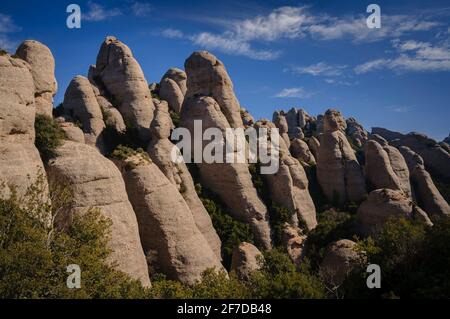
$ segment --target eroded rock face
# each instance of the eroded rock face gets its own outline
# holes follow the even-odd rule
[[[372,134],[378,134],[390,142],[390,144],[398,148],[402,146],[406,146],[421,156],[425,162],[426,167],[433,173],[440,175],[446,179],[450,179],[450,170],[447,168],[450,167],[450,154],[440,145],[434,140],[423,134],[413,132],[405,135],[397,132],[390,131],[386,129],[378,128],[372,128]]]
[[[205,238],[208,243],[220,260],[221,258],[221,242],[212,224],[211,218],[203,205],[196,192],[193,180],[185,163],[174,163],[172,160],[172,152],[175,146],[169,139],[170,133],[173,126],[170,116],[168,112],[168,107],[166,102],[162,102],[156,107],[154,119],[151,126],[152,140],[148,147],[147,152],[152,160],[160,169],[173,185],[174,184],[185,200],[193,216],[196,225]]]
[[[0,183],[4,182],[6,187],[0,196],[8,196],[10,190],[8,185],[14,185],[19,196],[23,195],[28,187],[33,184],[40,173],[45,176],[45,171],[37,149],[34,147],[34,130],[35,110],[34,97],[35,89],[32,75],[30,67],[25,61],[17,58],[13,58],[8,55],[0,55],[0,170]]]
[[[360,257],[356,249],[356,243],[350,240],[342,239],[329,245],[326,250],[323,260],[320,267],[320,273],[322,278],[331,286],[338,286],[344,282],[344,281],[358,263]]]
[[[378,142],[371,140],[366,143],[365,156],[366,160],[364,169],[366,177],[376,189],[387,188],[395,190],[402,190],[400,182],[391,165],[388,155]]]
[[[347,201],[360,202],[366,194],[365,187],[365,183],[361,168],[356,158],[355,154],[342,130],[344,128],[345,122],[339,112],[332,110],[325,112],[324,121],[325,132],[320,137],[320,145],[316,159],[317,163],[317,173],[318,181],[326,197],[331,201],[338,201],[341,205]]]
[[[308,187],[309,183],[303,167],[298,160],[292,157],[286,144],[280,138],[279,167],[278,171],[272,174],[262,175],[267,183],[271,200],[276,204],[287,209],[293,215],[291,223],[294,227],[299,227],[311,230],[317,226],[316,213],[315,205],[309,193]],[[266,128],[269,133],[275,128],[274,124],[266,120],[260,120],[255,124],[255,128]]]
[[[291,141],[291,145],[290,149],[292,156],[299,160],[300,161],[308,165],[312,165],[312,166],[316,165],[316,160],[313,154],[309,148],[307,143],[300,139],[294,139]]]
[[[308,146],[312,153],[315,158],[317,158],[319,149],[320,148],[320,144],[319,140],[315,137],[314,136],[308,139]]]
[[[254,117],[246,110],[241,108],[240,114],[241,112],[241,118],[243,122],[244,128],[246,128],[250,127],[254,125],[255,121]]]
[[[361,124],[357,122],[355,118],[351,117],[346,120],[347,130],[347,135],[351,137],[356,145],[359,147],[362,147],[364,143],[368,140],[368,133]]]
[[[300,266],[304,253],[305,244],[306,242],[307,236],[301,234],[300,229],[294,227],[288,224],[285,224],[283,230],[283,243],[290,258],[294,264],[298,267]]]
[[[437,215],[450,215],[450,207],[449,205],[442,196],[436,187],[429,173],[426,171],[423,160],[419,155],[407,147],[400,147],[399,149],[408,164],[412,182],[414,193],[420,206],[430,215],[436,214]]]
[[[184,96],[180,88],[177,83],[173,80],[169,78],[163,78],[160,83],[159,95],[163,100],[167,101],[171,110],[177,113],[181,113],[181,109],[184,98]]]
[[[150,264],[156,271],[164,273],[169,279],[178,280],[186,284],[193,284],[200,279],[203,272],[210,267],[219,270],[223,269],[219,259],[208,244],[205,238],[198,229],[191,212],[185,201],[174,184],[169,181],[156,165],[140,155],[136,155],[118,163],[123,175],[128,195],[137,217],[142,245],[150,260]]]
[[[101,135],[105,127],[101,108],[98,102],[92,86],[88,79],[82,76],[76,76],[70,83],[65,93],[63,105],[64,105],[64,113],[68,115],[76,122],[81,123],[83,131],[85,135],[85,140],[86,144],[96,147],[102,152],[104,152],[105,146]]]
[[[48,174],[50,179],[59,183],[64,183],[71,189],[73,197],[73,214],[82,213],[93,206],[100,209],[103,215],[112,221],[109,245],[112,251],[109,261],[117,263],[117,268],[134,278],[140,280],[143,285],[150,286],[147,264],[139,237],[138,226],[135,213],[128,199],[123,179],[117,167],[110,161],[104,157],[94,148],[90,146],[70,141],[67,141],[57,149],[58,157],[50,161],[48,167]],[[71,216],[64,216],[64,222],[70,222]]]
[[[290,147],[290,139],[288,133],[289,128],[287,123],[286,118],[283,113],[276,111],[273,115],[273,122],[278,129],[279,129],[279,133],[281,137],[282,137],[288,148]]]
[[[260,264],[263,260],[263,256],[261,252],[253,245],[249,243],[243,242],[237,247],[233,250],[231,266],[231,271],[235,271],[239,279],[245,280],[249,278],[252,272],[259,270],[261,268]]]
[[[357,214],[357,219],[360,229],[363,234],[372,234],[381,230],[389,219],[394,218],[405,218],[409,219],[417,217],[418,219],[430,224],[431,224],[426,214],[425,214],[407,197],[401,191],[388,189],[379,189],[371,192],[366,201],[363,202],[358,209]]]
[[[72,122],[68,122],[65,118],[61,117],[55,119],[58,123],[61,128],[63,129],[66,134],[67,140],[68,140],[80,143],[85,144],[85,139],[84,132],[77,126]]]
[[[53,97],[56,93],[57,89],[57,84],[54,73],[55,71],[55,60],[49,48],[40,42],[33,40],[25,40],[18,48],[16,52],[17,56],[29,63],[31,67],[31,71],[33,78],[35,89],[35,99],[36,113],[52,116],[53,101]]]
[[[104,88],[108,93],[117,103],[117,107],[126,123],[131,127],[137,129],[140,137],[143,142],[148,141],[150,137],[149,127],[153,117],[154,107],[150,91],[142,70],[140,66],[133,56],[131,50],[124,44],[114,37],[107,37],[103,43],[98,54],[93,76],[95,81],[98,86]]]
[[[253,185],[251,177],[246,163],[204,163],[197,164],[203,185],[218,195],[224,203],[228,206],[229,210],[233,217],[250,225],[258,245],[265,249],[269,249],[271,245],[270,232],[267,209],[258,196],[256,190]],[[220,107],[213,98],[202,96],[186,98],[182,109],[181,118],[181,127],[187,128],[191,133],[193,139],[194,135],[194,120],[201,120],[203,132],[209,128],[218,128],[224,135],[226,128],[230,128],[229,123],[222,112]],[[203,147],[210,143],[204,141]],[[190,90],[189,85],[189,77],[188,80],[188,91]]]
[[[186,97],[191,97],[198,95],[210,96],[216,101],[230,126],[234,128],[243,127],[242,120],[240,114],[240,105],[234,93],[232,82],[222,62],[213,55],[205,51],[199,51],[192,54],[185,62],[185,68],[187,76],[187,90]]]
[[[187,77],[186,73],[182,70],[177,68],[171,68],[164,74],[163,79],[168,78],[176,82],[176,83],[180,89],[184,97],[187,91]]]

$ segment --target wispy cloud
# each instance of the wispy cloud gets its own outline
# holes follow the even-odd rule
[[[175,39],[180,39],[184,38],[184,33],[181,31],[177,29],[170,28],[162,31],[161,34],[163,37]]]
[[[321,41],[345,39],[355,42],[372,42],[387,39],[392,39],[416,32],[429,31],[442,25],[424,16],[402,15],[383,15],[382,29],[368,29],[366,22],[366,16],[333,16],[325,14],[315,14],[310,7],[303,7],[285,6],[273,10],[264,15],[259,15],[244,19],[217,19],[216,25],[224,30],[216,33],[205,31],[182,36],[205,49],[215,49],[230,54],[241,55],[260,60],[270,60],[278,58],[283,52],[278,48],[267,47],[277,41],[299,39],[307,37]],[[316,65],[304,70],[305,74],[312,74],[316,72],[321,72],[320,68],[327,67],[327,65]],[[214,17],[202,17],[206,20],[214,22]],[[340,71],[328,69],[322,72],[338,72]]]
[[[148,15],[152,10],[152,6],[148,3],[138,2],[134,2],[131,6],[131,10],[134,15],[139,17],[143,17]]]
[[[228,54],[235,55],[240,55],[248,57],[257,60],[271,60],[275,59],[279,57],[280,53],[279,51],[267,50],[257,50],[251,47],[250,43],[229,37],[225,37],[206,32],[203,32],[190,37],[191,41],[196,45],[206,49],[212,50],[216,49]]]
[[[397,51],[399,55],[393,58],[385,58],[369,61],[355,67],[355,73],[362,74],[377,70],[386,69],[401,71],[415,71],[419,72],[434,71],[450,71],[450,45],[443,43],[434,45],[428,42],[407,41],[403,42],[396,40],[393,42],[393,46]]]
[[[314,93],[306,91],[303,87],[298,87],[294,88],[285,88],[275,95],[274,97],[279,98],[300,98],[305,99],[309,98],[314,95]]]
[[[20,27],[17,26],[14,22],[11,16],[0,13],[0,48],[2,49],[9,50],[13,50],[17,45],[16,41],[12,40],[9,35],[10,33],[14,33],[15,32],[20,31]]]
[[[395,107],[391,107],[390,110],[395,113],[407,113],[411,111],[411,108],[407,106],[393,106]]]
[[[342,75],[344,69],[348,67],[345,65],[330,65],[324,62],[319,62],[319,63],[307,66],[296,66],[285,69],[285,71],[290,71],[296,74],[308,74],[314,76],[322,76],[333,77]]]
[[[118,8],[106,8],[103,6],[99,4],[90,1],[87,5],[89,10],[87,13],[82,13],[82,19],[86,20],[87,21],[92,21],[94,22],[106,20],[110,18],[118,16],[122,14],[122,11]]]

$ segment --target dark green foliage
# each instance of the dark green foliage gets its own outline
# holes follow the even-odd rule
[[[210,215],[213,225],[216,230],[218,235],[222,242],[222,256],[225,267],[229,268],[233,249],[238,246],[242,242],[254,243],[253,235],[248,225],[234,219],[225,211],[227,211],[224,205],[222,205],[220,200],[213,194],[203,189],[199,195],[199,196],[204,206]],[[195,189],[201,189],[198,183]]]
[[[369,291],[365,286],[365,281],[355,280],[358,274],[348,279],[345,286],[348,298],[354,297],[363,298],[367,297],[390,298],[441,298],[446,299],[450,298],[450,248],[448,244],[450,240],[450,219],[446,218],[436,219],[434,227],[429,227],[403,219],[391,220],[380,234],[372,238],[359,242],[360,249],[366,251],[369,263],[377,263],[382,269],[382,284],[381,289]]]
[[[0,56],[3,56],[8,54],[8,52],[6,50],[2,49],[0,49]]]
[[[447,202],[448,203],[450,203],[450,182],[445,181],[444,179],[439,177],[440,176],[433,175],[432,177],[433,181],[441,194]]]
[[[175,127],[175,128],[179,127],[181,119],[180,116],[180,114],[175,112],[171,110],[170,109],[169,113],[173,123]]]
[[[270,223],[272,234],[272,239],[274,243],[275,247],[281,247],[283,243],[283,234],[284,224],[292,222],[292,213],[287,208],[274,204],[273,203],[269,210]],[[308,229],[304,227],[300,227],[303,229]]]
[[[36,115],[34,127],[36,136],[35,140],[35,144],[44,162],[47,162],[51,159],[57,156],[56,149],[62,144],[64,139],[66,139],[66,135],[64,131],[53,118],[45,115]]]
[[[264,253],[265,262],[263,264],[261,271],[253,273],[247,285],[250,287],[252,298],[282,299],[286,298],[293,299],[325,298],[325,293],[323,285],[317,277],[311,273],[309,263],[305,260],[298,271],[295,266],[287,255],[276,249],[272,250]]]
[[[110,253],[106,245],[108,238],[110,221],[104,218],[97,209],[88,209],[82,214],[74,215],[71,223],[63,228],[54,226],[47,221],[58,214],[67,213],[63,208],[70,199],[66,198],[59,200],[52,195],[54,204],[50,205],[43,197],[45,185],[42,174],[35,185],[31,186],[23,197],[19,197],[14,190],[8,198],[0,200],[0,298],[137,298],[146,296],[146,292],[137,281],[132,280],[122,273],[107,265],[106,260]],[[81,269],[81,289],[69,289],[66,285],[67,276],[66,267],[71,264],[78,264]]]
[[[313,230],[309,232],[306,244],[306,254],[310,259],[315,270],[321,261],[326,247],[333,242],[342,239],[352,239],[354,232],[354,217],[349,213],[337,211],[333,209],[318,214],[318,226]]]
[[[137,155],[140,155],[144,158],[150,162],[151,161],[147,153],[141,148],[133,149],[127,146],[121,145],[120,145],[116,147],[116,149],[112,152],[111,157],[113,158],[121,160],[125,160],[130,157]]]

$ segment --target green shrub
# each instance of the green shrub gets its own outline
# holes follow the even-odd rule
[[[325,294],[324,287],[317,276],[313,275],[310,270],[309,264],[307,260],[303,262],[301,268],[297,271],[296,267],[287,255],[276,249],[264,253],[264,262],[261,270],[252,274],[248,285],[250,289],[252,298],[275,299],[301,299],[324,298]]]
[[[175,112],[171,110],[170,109],[169,113],[173,123],[175,127],[175,128],[179,127],[181,119],[180,114]]]
[[[53,118],[45,115],[37,115],[35,119],[34,128],[35,126],[35,144],[44,162],[47,162],[51,159],[57,156],[57,148],[63,144],[63,140],[67,138],[66,134],[64,131]]]
[[[84,213],[76,214],[72,217],[72,222],[64,227],[57,227],[48,222],[59,213],[65,213],[63,206],[68,205],[69,198],[56,199],[52,187],[53,206],[43,198],[45,183],[42,174],[36,183],[29,188],[23,197],[19,197],[14,190],[7,199],[0,199],[0,298],[138,298],[146,296],[146,290],[136,281],[131,279],[121,272],[113,269],[107,262],[110,251],[107,245],[110,221],[103,217],[98,209],[87,209]],[[67,276],[66,267],[71,264],[78,264],[81,269],[81,289],[69,289],[66,285]]]
[[[129,158],[130,157],[137,155],[141,155],[143,158],[149,162],[151,162],[151,161],[148,154],[141,148],[133,149],[127,146],[121,145],[120,145],[116,147],[116,149],[112,152],[111,157],[113,158],[121,160],[125,160]]]

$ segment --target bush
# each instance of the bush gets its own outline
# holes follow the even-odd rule
[[[136,281],[131,279],[121,272],[113,269],[107,262],[110,251],[107,245],[110,221],[103,217],[98,209],[87,209],[84,213],[74,214],[71,224],[64,227],[56,227],[50,222],[57,214],[66,211],[60,207],[67,205],[67,198],[61,201],[54,199],[53,206],[48,202],[43,200],[42,195],[45,191],[44,180],[41,175],[37,182],[29,188],[23,197],[19,197],[14,190],[8,198],[0,200],[0,298],[137,298],[146,296],[146,290]],[[69,289],[66,285],[67,276],[66,267],[71,264],[76,264],[80,266],[82,279],[80,289]]]
[[[325,294],[324,287],[317,276],[313,275],[310,270],[308,261],[306,260],[302,263],[301,268],[297,271],[296,267],[287,255],[276,249],[274,249],[269,252],[264,253],[264,262],[261,270],[252,274],[248,284],[252,298],[275,299],[301,299],[324,298]]]
[[[67,138],[66,134],[64,131],[53,118],[45,115],[36,115],[34,127],[35,127],[35,144],[44,162],[48,162],[49,160],[57,156],[56,149],[63,144],[63,140]]]

